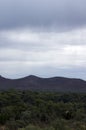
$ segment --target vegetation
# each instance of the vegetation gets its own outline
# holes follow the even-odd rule
[[[10,90],[8,91],[1,91],[0,94],[0,130],[86,130],[86,94],[70,93],[65,93],[47,92],[38,92],[14,90]]]

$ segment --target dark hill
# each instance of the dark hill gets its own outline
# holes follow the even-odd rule
[[[35,76],[31,75],[23,78],[17,79],[7,79],[1,76],[0,77],[0,90],[5,90],[13,88],[11,89],[16,89],[27,90],[25,89],[32,90],[47,90],[52,91],[52,90],[60,92],[86,92],[86,81],[79,79],[74,79],[70,78],[58,77],[46,78],[42,78]]]

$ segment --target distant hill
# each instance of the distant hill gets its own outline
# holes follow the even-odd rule
[[[0,90],[14,89],[27,90],[27,89],[30,90],[45,90],[43,91],[47,90],[50,91],[65,92],[86,92],[86,81],[79,79],[68,78],[60,77],[45,78],[41,78],[36,76],[31,75],[23,78],[17,79],[8,79],[1,76],[0,77]]]

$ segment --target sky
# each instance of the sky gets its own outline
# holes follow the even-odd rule
[[[34,75],[42,77],[51,77],[58,76],[62,77],[79,78],[86,80],[86,0],[0,0],[0,75],[1,75],[8,78],[17,78],[24,77],[30,75]]]

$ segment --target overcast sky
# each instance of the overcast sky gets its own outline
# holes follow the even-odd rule
[[[61,76],[68,77],[81,78],[86,80],[86,0],[31,0],[0,0],[0,75],[1,75],[8,78],[18,78],[29,75],[35,75],[43,77]]]

